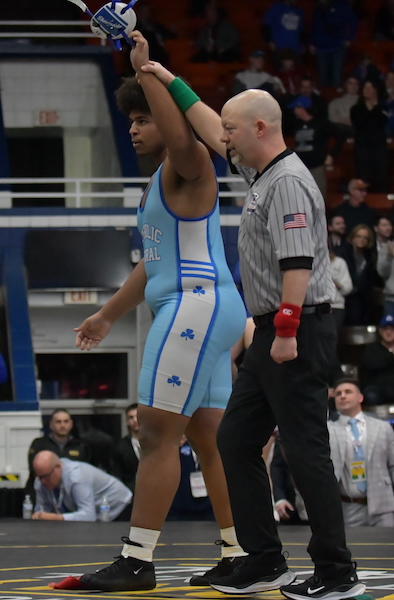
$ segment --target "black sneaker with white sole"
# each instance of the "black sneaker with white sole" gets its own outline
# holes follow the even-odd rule
[[[277,589],[290,583],[295,580],[296,575],[288,569],[286,562],[283,557],[276,561],[267,564],[266,560],[260,555],[250,555],[238,558],[233,570],[232,574],[224,577],[216,578],[210,578],[210,584],[213,589],[229,594],[237,594],[252,593],[268,591]]]
[[[121,591],[137,591],[150,590],[156,588],[156,583],[154,567],[152,563],[131,557],[126,558],[120,555],[113,564],[92,574],[85,574],[79,579],[87,589],[112,592]]]
[[[211,577],[212,578],[216,579],[228,576],[232,573],[237,563],[240,559],[239,557],[230,557],[228,558],[224,558],[219,561],[216,566],[207,571],[201,575],[195,575],[190,578],[189,584],[192,586],[210,586]]]
[[[362,594],[366,591],[366,586],[358,580],[355,563],[353,563],[351,569],[347,575],[333,580],[322,580],[319,576],[315,575],[308,579],[302,583],[298,583],[283,586],[279,589],[284,596],[293,600],[302,600],[315,598],[319,600],[340,600],[354,597]]]

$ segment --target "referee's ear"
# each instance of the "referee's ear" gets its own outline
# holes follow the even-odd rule
[[[257,136],[260,137],[265,134],[268,128],[266,121],[262,120],[264,119],[259,119],[257,120],[256,120],[255,124],[257,131]]]

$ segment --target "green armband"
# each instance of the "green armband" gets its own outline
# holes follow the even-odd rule
[[[176,77],[168,86],[168,90],[171,95],[179,108],[184,113],[194,104],[200,100],[199,96],[186,84],[180,78]]]

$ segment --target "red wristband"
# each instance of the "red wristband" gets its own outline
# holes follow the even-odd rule
[[[296,337],[297,330],[299,326],[302,307],[296,305],[285,303],[281,303],[278,313],[275,315],[273,323],[276,329],[276,335],[279,337]]]

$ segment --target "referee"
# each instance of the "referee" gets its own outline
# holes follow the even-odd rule
[[[247,307],[257,324],[253,342],[246,353],[218,434],[218,443],[226,474],[237,535],[240,543],[249,556],[235,561],[233,573],[221,578],[210,578],[212,587],[226,593],[260,592],[280,587],[283,594],[296,600],[312,598],[337,600],[363,594],[366,586],[358,581],[356,569],[346,544],[340,496],[331,461],[327,428],[328,385],[329,367],[335,355],[336,335],[329,304],[335,296],[335,288],[330,274],[324,201],[314,179],[297,155],[286,148],[282,133],[280,106],[269,93],[259,90],[248,90],[230,99],[223,107],[221,118],[207,106],[184,83],[155,63],[142,67],[155,73],[165,84],[199,136],[218,153],[229,158],[233,167],[249,184],[239,230],[239,247],[241,274]],[[293,478],[305,502],[312,531],[308,550],[315,565],[314,576],[302,583],[292,583],[296,577],[287,567],[273,516],[270,486],[261,450],[278,424],[285,452]]]

